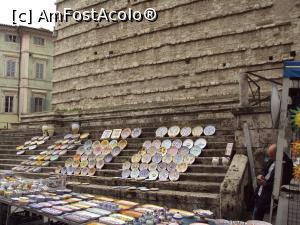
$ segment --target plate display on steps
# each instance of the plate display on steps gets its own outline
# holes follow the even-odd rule
[[[204,130],[204,134],[207,136],[211,136],[215,134],[216,130],[216,128],[214,126],[210,125],[209,125],[205,127]]]
[[[94,168],[90,168],[88,172],[89,177],[90,176],[94,176],[96,172],[96,169]]]
[[[201,126],[197,126],[193,128],[192,131],[192,135],[195,137],[200,137],[202,135],[203,131],[203,127]]]
[[[155,133],[156,137],[162,138],[163,137],[168,133],[168,128],[166,127],[159,127],[156,131]]]
[[[86,167],[84,168],[82,168],[81,171],[81,175],[83,176],[87,176],[88,174],[89,169]]]
[[[121,148],[119,147],[115,147],[112,149],[112,153],[113,157],[114,157],[118,156],[121,152]]]
[[[108,129],[106,130],[104,130],[102,134],[100,139],[102,140],[105,139],[109,139],[111,137],[112,131],[113,130]]]
[[[158,149],[153,146],[151,147],[147,150],[147,154],[151,155],[152,158],[158,151]]]
[[[173,126],[169,128],[168,132],[168,136],[173,138],[177,136],[178,136],[178,135],[180,132],[180,127],[178,126]]]
[[[116,140],[111,140],[109,143],[110,147],[113,148],[117,147],[118,145],[118,141]]]

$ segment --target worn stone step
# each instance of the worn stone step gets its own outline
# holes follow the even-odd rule
[[[15,167],[20,165],[12,164],[0,164],[0,169],[5,170],[10,170]],[[47,173],[54,172],[55,171],[55,167],[42,167],[42,171],[43,173]],[[32,167],[36,167],[34,166],[29,166]]]
[[[226,173],[186,173],[188,172],[180,174],[180,180],[183,181],[195,181],[193,182],[201,181],[218,182],[222,182],[224,180]]]

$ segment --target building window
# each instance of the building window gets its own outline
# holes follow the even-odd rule
[[[38,37],[33,37],[33,42],[34,44],[44,46],[45,42],[46,41],[42,38]]]
[[[45,78],[44,77],[44,64],[42,63],[36,63],[36,78],[41,79]]]
[[[44,99],[39,97],[35,97],[37,98],[34,98],[34,112],[42,112],[44,107]]]
[[[5,36],[5,41],[8,42],[18,43],[19,41],[19,37],[17,35],[7,34]]]
[[[16,61],[14,60],[7,60],[6,65],[6,76],[9,77],[15,77],[16,75]]]
[[[13,105],[14,97],[12,96],[5,96],[5,112],[8,113],[12,113],[13,111]]]

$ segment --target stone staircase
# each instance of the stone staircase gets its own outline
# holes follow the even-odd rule
[[[71,184],[70,186],[76,191],[86,192],[148,203],[159,204],[167,206],[191,210],[198,208],[209,209],[213,211],[218,215],[220,210],[220,189],[228,168],[222,165],[216,166],[211,166],[212,157],[216,156],[221,157],[224,155],[227,143],[234,142],[234,137],[233,120],[226,118],[214,119],[192,121],[168,122],[157,124],[130,125],[129,127],[142,127],[143,133],[141,137],[136,139],[128,138],[128,146],[110,163],[106,164],[102,170],[96,172],[95,176],[91,177],[73,176],[68,176],[68,181],[77,181],[90,184]],[[138,152],[145,140],[151,140],[155,139],[155,130],[160,126],[165,126],[169,127],[175,124],[181,126],[189,126],[193,127],[197,125],[204,126],[210,124],[215,125],[217,130],[214,136],[206,137],[208,143],[206,148],[196,160],[194,164],[189,166],[188,170],[180,175],[180,180],[176,182],[142,181],[127,179],[120,179],[121,173],[122,163],[126,161],[130,161],[131,156]],[[61,129],[55,136],[42,146],[35,150],[27,151],[25,155],[17,156],[15,147],[34,136],[41,135],[41,130],[32,129],[26,130],[12,130],[0,131],[0,169],[5,170],[9,170],[18,165],[32,155],[37,155],[57,140],[63,137],[65,133]],[[26,173],[20,172],[17,174],[32,178],[40,178],[49,176],[49,173],[53,172],[57,166],[63,166],[66,159],[73,156],[77,150],[71,150],[57,161],[51,163],[49,167],[44,167],[41,173]],[[127,126],[119,124],[112,127],[88,126],[81,127],[81,133],[85,132],[89,132],[93,140],[98,140],[105,128],[124,128]],[[130,186],[154,188],[159,188],[158,191],[125,190],[119,186]],[[195,140],[195,137],[188,137]]]

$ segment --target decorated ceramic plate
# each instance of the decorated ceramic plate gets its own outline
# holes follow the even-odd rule
[[[80,139],[85,139],[89,137],[89,133],[84,133],[80,135]]]
[[[174,170],[176,170],[176,166],[178,166],[173,162],[169,163],[167,166],[167,170],[170,172]]]
[[[196,157],[197,157],[201,154],[202,150],[199,145],[196,145],[190,149],[190,153]]]
[[[130,128],[126,128],[122,130],[124,131],[121,132],[121,138],[123,139],[127,139],[131,134],[131,129]]]
[[[72,166],[74,160],[72,158],[68,158],[65,162],[65,167],[69,167]]]
[[[124,170],[122,170],[122,178],[129,178],[131,174],[131,171],[128,169]]]
[[[97,140],[98,141],[94,141],[92,145],[92,148],[100,147],[101,146],[101,142]]]
[[[158,152],[163,156],[167,154],[167,149],[164,147],[160,147],[159,151]]]
[[[110,143],[107,139],[103,140],[101,142],[101,147],[104,148],[110,145],[108,144]]]
[[[139,174],[139,177],[146,178],[144,179],[148,178],[149,174],[149,170],[145,169],[143,170],[141,170]]]
[[[159,172],[163,170],[166,170],[167,168],[167,164],[163,162],[162,162],[158,164],[157,169]]]
[[[191,135],[192,131],[193,130],[189,127],[183,127],[182,129],[181,127],[180,134],[182,137],[187,137]]]
[[[142,132],[142,129],[140,128],[134,128],[131,133],[131,137],[133,138],[137,138],[141,136]]]
[[[204,138],[200,138],[196,140],[194,144],[195,146],[199,146],[202,150],[203,149],[206,147],[207,143],[207,142]]]
[[[131,171],[130,177],[135,179],[138,178],[140,171],[137,169]]]
[[[140,165],[139,163],[132,163],[131,166],[131,170],[138,170]]]
[[[121,152],[121,148],[119,147],[115,147],[112,149],[112,153],[113,157],[114,157],[118,156]]]
[[[142,163],[148,163],[146,164],[150,163],[150,162],[152,158],[153,157],[149,154],[145,154],[142,158]]]
[[[190,149],[187,147],[184,146],[182,147],[178,150],[178,154],[185,156],[186,155],[190,153]]]
[[[167,139],[163,140],[163,142],[161,143],[161,147],[163,147],[167,149],[171,147],[172,145],[172,141],[168,139]]]
[[[153,146],[151,146],[147,151],[148,154],[152,156],[151,157],[153,156],[157,153],[159,148],[157,148]]]
[[[148,140],[144,142],[142,146],[146,149],[150,148],[152,145],[151,141],[149,140]]]
[[[131,157],[131,161],[132,163],[136,163],[140,162],[140,161],[142,157],[140,154],[135,154]]]
[[[139,164],[139,169],[140,171],[145,170],[147,170],[149,168],[149,164],[144,163],[140,163],[142,164]]]
[[[94,176],[96,172],[96,169],[94,168],[90,168],[88,172],[89,177],[90,176]]]
[[[120,150],[124,150],[126,148],[127,144],[128,144],[126,140],[123,139],[119,141],[118,144],[118,146],[122,149]]]
[[[24,145],[20,145],[22,146],[18,146],[17,145],[16,150],[22,150],[24,147]]]
[[[83,168],[87,167],[89,162],[87,161],[89,160],[82,160],[80,163],[80,167]]]
[[[154,140],[153,140],[151,144],[153,148],[154,146],[157,150],[158,149],[161,147],[161,141],[157,139],[156,139]]]
[[[49,156],[48,154],[46,157],[45,155],[44,161],[49,161],[51,158],[50,154]]]
[[[104,160],[100,160],[96,162],[96,168],[100,170],[103,168],[105,163]]]
[[[15,154],[20,155],[22,155],[26,152],[23,150],[19,151]]]
[[[30,147],[29,145],[29,150],[33,150],[37,148],[37,145],[31,145]]]
[[[147,152],[148,151],[144,148],[143,148],[137,153],[140,154],[142,156],[146,154]]]
[[[62,156],[66,154],[68,150],[63,150],[58,153],[60,155],[58,156]]]
[[[55,173],[58,174],[60,173],[62,168],[60,166],[55,168]]]
[[[184,157],[183,162],[189,164],[189,165],[193,164],[195,160],[195,156],[193,154],[189,154],[185,156]]]
[[[216,130],[216,128],[214,126],[210,125],[209,125],[205,127],[204,130],[204,134],[207,136],[211,136],[215,134]]]
[[[90,168],[90,169],[95,167],[96,165],[96,160],[94,159],[90,160],[89,161],[88,167]]]
[[[169,175],[169,179],[172,181],[178,181],[179,180],[179,176],[181,176],[178,174],[180,173],[175,170],[174,170],[170,172]]]
[[[163,170],[159,172],[159,180],[162,181],[167,181],[169,176],[169,172],[167,170]]]
[[[62,175],[66,175],[67,171],[67,169],[68,168],[64,167],[63,168],[62,167],[60,172]]]
[[[85,149],[90,148],[91,148],[93,143],[92,140],[86,140],[84,143],[84,147]]]
[[[164,157],[163,155],[162,162],[163,162],[167,164],[171,163],[173,159],[173,156],[171,154],[167,153]]]
[[[174,147],[178,149],[182,147],[182,141],[179,139],[175,139],[172,143],[172,147]]]
[[[81,172],[81,168],[77,167],[79,168],[75,168],[74,174],[78,176],[78,174],[79,176]]]
[[[96,160],[96,156],[92,153],[91,152],[88,156],[88,159],[89,161]]]
[[[105,139],[109,139],[111,137],[112,131],[113,130],[111,130],[107,129],[109,130],[104,130],[101,136],[101,140]]]
[[[73,174],[75,169],[72,167],[68,167],[67,170],[67,175],[72,175]]]
[[[72,164],[72,167],[77,168],[80,166],[80,161],[78,160],[74,160]]]
[[[127,161],[123,163],[122,166],[122,170],[125,170],[130,169],[131,165],[132,164],[128,161]]]
[[[118,145],[118,141],[116,140],[111,140],[109,144],[111,147],[112,148],[119,146]]]
[[[188,147],[190,149],[193,147],[194,143],[192,139],[186,139],[185,141],[184,139],[183,145],[184,147]]]
[[[160,137],[161,138],[165,136],[168,132],[168,128],[166,127],[159,127],[156,131],[155,133],[156,137]]]
[[[109,154],[105,156],[104,159],[105,164],[106,163],[110,163],[113,159],[113,155],[111,154]]]
[[[182,173],[186,172],[188,168],[188,164],[186,163],[181,163],[176,166],[176,170],[180,173]]]
[[[81,175],[83,176],[87,176],[89,171],[90,170],[86,167],[84,168],[82,168],[81,171]]]
[[[179,164],[183,162],[183,155],[179,154],[177,154],[173,157],[173,161],[175,164]]]
[[[106,155],[101,154],[96,156],[96,160],[97,162],[103,160],[105,156]]]
[[[119,139],[121,135],[122,131],[122,129],[115,129],[112,131],[111,138],[114,139]]]
[[[200,137],[202,135],[203,131],[203,127],[201,126],[198,126],[194,127],[192,131],[192,135],[195,137]]]
[[[59,155],[53,155],[52,157],[51,155],[50,161],[55,161],[59,159]]]
[[[102,150],[102,147],[100,146],[96,146],[98,147],[94,147],[93,150],[94,155],[96,155],[96,156],[100,154],[101,154]]]
[[[81,158],[81,161],[88,160],[88,153],[87,155],[86,153],[82,155],[80,159],[77,155],[76,159],[74,156],[75,161],[76,160],[80,160]]]
[[[172,147],[168,149],[167,152],[169,154],[173,156],[174,156],[178,153],[178,149],[176,147]]]
[[[158,171],[154,170],[151,170],[149,173],[149,180],[156,180],[157,179],[159,175]]]
[[[152,162],[152,163],[149,164],[148,167],[149,170],[152,171],[156,170],[158,166],[158,164]]]
[[[173,138],[177,136],[180,132],[180,127],[178,126],[173,126],[171,127],[170,127],[168,131],[168,135],[169,137],[173,137]]]
[[[73,156],[73,159],[78,161],[78,160],[82,159],[80,158],[84,156],[85,155],[76,154]],[[84,160],[86,159],[84,158],[83,158]]]
[[[77,149],[76,153],[80,155],[82,155],[85,151],[84,147],[82,146],[81,146]]]
[[[157,164],[161,162],[162,160],[162,155],[159,153],[155,153],[153,157],[152,158],[152,162],[157,163]]]

